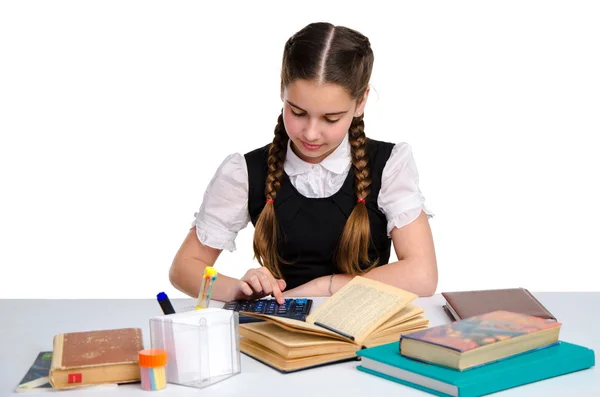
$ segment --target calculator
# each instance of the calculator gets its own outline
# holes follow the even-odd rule
[[[275,299],[241,300],[227,302],[222,308],[239,312],[244,312],[259,313],[305,321],[309,313],[312,306],[312,299],[302,298],[290,298],[285,300],[285,304],[278,304]],[[239,318],[240,323],[264,321],[262,319],[246,316],[240,313]]]

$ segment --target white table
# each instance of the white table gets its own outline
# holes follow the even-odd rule
[[[135,300],[0,300],[0,396],[20,395],[13,391],[40,351],[52,350],[52,339],[55,333],[126,327],[141,327],[144,333],[145,346],[149,348],[149,318],[163,313],[155,299]],[[170,384],[160,392],[160,396],[196,396],[201,395],[220,396],[318,396],[419,396],[424,397],[432,395],[361,372],[356,369],[358,362],[342,363],[284,375],[242,354],[241,361],[242,369],[240,374],[203,389],[197,389]],[[600,292],[580,293],[562,293],[546,292],[533,294],[564,324],[561,331],[561,340],[583,345],[600,353]],[[600,369],[595,368],[523,386],[495,394],[499,397],[522,396],[600,396]],[[73,397],[88,396],[137,396],[148,395],[137,383],[108,389],[62,391],[62,395]],[[442,307],[444,299],[438,294],[429,298],[420,298],[413,302],[424,308],[432,326],[450,322]],[[194,300],[173,300],[176,310],[193,306]]]

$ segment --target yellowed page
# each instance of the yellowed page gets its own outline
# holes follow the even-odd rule
[[[424,310],[420,307],[414,306],[416,305],[409,304],[393,316],[379,327],[375,332],[379,332],[386,329],[394,327],[399,324],[403,323],[424,313]]]
[[[310,323],[293,319],[248,312],[244,312],[244,315],[263,319],[284,329],[313,335],[326,336],[334,339],[352,342],[351,340],[336,333]]]
[[[356,343],[360,345],[365,338],[372,332],[415,299],[417,295],[381,282],[357,276],[322,304],[311,314],[307,318],[306,323],[319,323],[353,337]]]
[[[428,327],[426,325],[422,325],[405,330],[400,333],[386,334],[379,336],[372,335],[363,342],[363,347],[367,348],[393,342],[398,342],[400,338],[400,335],[404,335],[425,329]]]
[[[384,335],[392,334],[398,336],[408,330],[412,330],[416,328],[426,328],[429,324],[429,320],[423,316],[420,315],[405,322],[386,329],[378,329],[371,334],[369,336],[365,341],[366,344],[371,338],[378,338]]]
[[[303,357],[311,355],[327,354],[354,351],[361,348],[350,341],[343,341],[320,335],[312,335],[301,332],[287,330],[277,325],[267,322],[256,322],[258,323],[239,324],[240,335],[266,347],[276,352],[284,358],[290,358]]]

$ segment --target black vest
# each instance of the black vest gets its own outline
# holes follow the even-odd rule
[[[280,268],[287,285],[286,290],[290,290],[315,278],[339,272],[334,261],[334,256],[341,234],[346,222],[357,202],[357,198],[354,193],[354,172],[350,169],[341,189],[328,198],[306,198],[296,190],[285,173],[274,203],[276,218],[279,225],[278,238],[280,256],[290,263],[282,264]],[[370,260],[379,259],[379,265],[387,264],[390,256],[391,240],[387,235],[387,218],[377,207],[377,199],[381,186],[381,178],[384,167],[395,144],[367,139],[367,153],[369,157],[370,176],[372,181],[370,194],[366,199],[372,239],[369,250]],[[254,226],[266,202],[266,198],[264,193],[267,170],[268,145],[245,154],[249,181],[249,196],[248,207],[251,220]]]

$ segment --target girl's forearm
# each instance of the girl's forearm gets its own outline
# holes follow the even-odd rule
[[[411,260],[406,259],[377,267],[362,275],[363,277],[373,279],[396,287],[414,293],[419,296],[430,296],[434,294],[437,287],[437,270],[429,270],[437,267]],[[334,293],[340,289],[352,280],[353,276],[345,274],[335,274],[332,280],[330,276],[325,276],[315,279],[284,293],[285,296],[293,297],[330,296],[329,285],[331,280],[331,292]]]
[[[380,281],[420,296],[430,296],[434,294],[437,287],[438,276],[437,273],[437,266],[413,259],[404,259],[398,261],[374,268],[365,274],[364,277]]]

